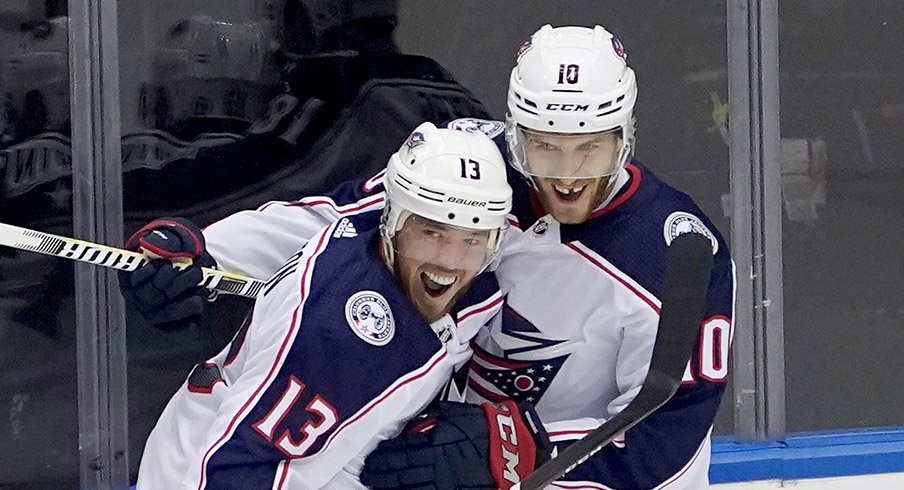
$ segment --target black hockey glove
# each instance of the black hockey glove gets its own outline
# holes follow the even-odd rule
[[[196,327],[204,311],[204,306],[211,293],[198,285],[202,278],[201,267],[214,267],[216,261],[206,252],[204,238],[200,229],[190,221],[182,218],[163,218],[150,222],[131,236],[126,243],[126,248],[144,253],[154,260],[132,272],[119,271],[120,289],[127,302],[137,309],[148,321],[161,328],[184,327]],[[191,262],[183,269],[172,266],[174,262]]]
[[[412,420],[399,436],[382,442],[366,459],[361,476],[362,483],[373,490],[394,488],[443,490],[476,489],[508,489],[549,458],[551,446],[545,431],[532,407],[509,400],[501,403],[476,405],[463,403],[439,402],[437,407]]]

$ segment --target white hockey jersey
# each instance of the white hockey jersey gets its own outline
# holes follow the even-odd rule
[[[553,442],[563,445],[580,438],[623,409],[638,392],[647,372],[658,321],[667,244],[680,233],[695,232],[708,236],[714,245],[715,261],[699,341],[678,394],[658,411],[552,486],[561,488],[692,489],[708,487],[710,432],[728,374],[734,295],[734,273],[726,242],[690,198],[661,181],[640,163],[629,164],[618,177],[618,191],[587,223],[564,226],[542,212],[531,188],[513,171],[509,180],[515,192],[511,227],[500,252],[496,273],[506,299],[502,314],[477,336],[467,374],[470,402],[511,398],[534,403]],[[204,230],[209,250],[222,268],[265,278],[315,229],[382,198],[381,173],[366,181],[343,185],[329,197],[311,197],[292,202],[273,202],[255,211],[241,212]],[[480,121],[470,124],[455,124],[464,130],[502,127]],[[493,135],[502,149],[506,148],[500,135]]]
[[[271,489],[363,488],[358,478],[365,457],[381,440],[394,436],[408,420],[420,413],[447,385],[454,372],[471,357],[469,342],[503,301],[492,273],[479,275],[451,314],[428,326],[378,256],[380,210],[351,215],[313,235],[312,242],[277,270],[259,295],[249,319],[229,346],[213,358],[197,366],[169,403],[147,441],[139,472],[138,489]]]

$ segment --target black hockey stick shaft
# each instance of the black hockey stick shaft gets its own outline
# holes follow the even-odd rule
[[[640,391],[626,408],[585,437],[564,449],[559,455],[544,464],[511,489],[531,490],[542,489],[588,459],[612,441],[616,436],[625,432],[639,423],[669,400],[678,389],[698,336],[700,323],[703,319],[706,298],[713,262],[713,246],[709,238],[697,233],[685,233],[675,238],[668,249],[659,322],[649,370]]]

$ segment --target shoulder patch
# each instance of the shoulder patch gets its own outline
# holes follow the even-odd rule
[[[389,304],[381,294],[373,291],[361,291],[352,295],[347,301],[345,310],[346,318],[353,332],[363,340],[373,345],[380,346],[388,344],[393,338],[395,331],[394,321]]]
[[[494,138],[500,134],[505,130],[505,125],[503,122],[472,118],[462,118],[451,121],[448,125],[448,128],[471,133],[481,132],[490,138]]]
[[[673,239],[682,234],[692,232],[701,234],[710,239],[713,247],[713,254],[717,253],[719,244],[714,235],[699,218],[690,213],[682,211],[676,211],[669,215],[665,221],[664,230],[664,236],[666,244],[670,245]]]

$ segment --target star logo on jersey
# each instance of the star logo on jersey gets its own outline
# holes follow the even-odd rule
[[[499,401],[506,398],[535,403],[540,399],[570,354],[551,356],[544,354],[542,350],[561,344],[566,341],[544,338],[539,329],[515,310],[506,302],[503,308],[501,338],[494,338],[498,342],[502,342],[504,338],[513,338],[520,347],[502,348],[502,356],[496,355],[472,342],[472,347],[475,354],[469,363],[469,387],[477,394],[490,401]],[[512,359],[517,355],[518,359]]]
[[[472,345],[475,354],[469,362],[469,388],[482,397],[490,401],[497,402],[509,398],[535,404],[545,393],[554,378],[561,368],[568,355],[544,359],[516,361],[494,355],[476,345]]]
[[[346,318],[353,332],[361,339],[375,346],[382,346],[388,344],[392,339],[395,332],[393,316],[389,304],[381,294],[373,291],[360,291],[349,298],[346,304]]]
[[[343,218],[337,225],[335,230],[333,233],[333,238],[351,238],[357,236],[357,232],[353,223],[347,218]]]
[[[531,353],[535,358],[540,356],[539,350],[555,346],[566,341],[545,338],[540,330],[531,322],[519,313],[506,301],[503,307],[501,333],[505,336],[519,340],[523,347],[503,348],[503,355],[508,358],[515,355],[526,353]]]

